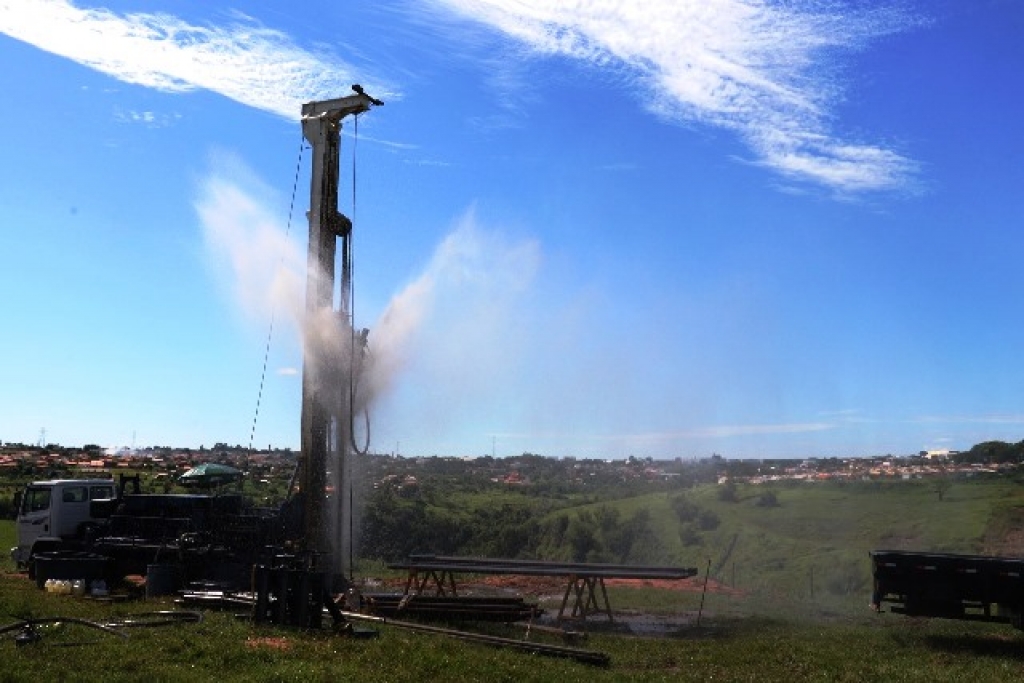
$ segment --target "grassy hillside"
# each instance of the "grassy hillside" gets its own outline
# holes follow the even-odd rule
[[[1024,487],[1005,479],[957,481],[939,498],[933,484],[926,481],[878,483],[799,483],[786,486],[738,486],[734,501],[721,500],[721,486],[706,486],[679,493],[648,495],[573,509],[574,514],[593,513],[603,506],[616,508],[623,519],[645,508],[650,514],[650,526],[656,537],[657,552],[647,556],[660,562],[698,567],[702,574],[709,569],[715,579],[775,605],[794,604],[799,602],[857,604],[865,602],[870,590],[868,551],[872,549],[908,549],[967,553],[1006,549],[1005,537],[1020,532],[1015,526],[1024,507]],[[713,514],[718,526],[709,530],[692,529],[687,537],[672,505],[679,494],[701,511]],[[769,490],[774,494],[775,506],[759,506],[763,494]]]
[[[18,648],[9,634],[0,636],[0,681],[76,680],[87,681],[181,680],[276,681],[364,680],[369,681],[567,681],[811,681],[998,681],[1024,677],[1024,637],[1006,626],[916,619],[867,611],[867,550],[882,547],[974,552],[997,546],[1005,536],[1016,533],[1024,496],[1013,481],[959,481],[940,498],[927,482],[883,484],[809,484],[773,488],[777,506],[761,506],[764,487],[738,487],[734,501],[722,500],[720,487],[709,486],[685,491],[686,500],[717,519],[717,527],[686,536],[674,505],[678,492],[646,495],[577,507],[550,513],[600,517],[599,508],[616,509],[619,520],[628,520],[642,510],[649,516],[646,535],[636,552],[646,557],[655,552],[667,562],[707,568],[725,585],[735,584],[741,591],[708,593],[610,587],[611,603],[622,618],[631,613],[656,613],[669,623],[660,638],[642,637],[595,625],[583,647],[608,653],[612,665],[603,669],[378,625],[378,637],[368,640],[255,626],[226,613],[209,612],[202,623],[132,630],[127,641],[65,625],[46,628],[42,642]],[[5,550],[13,544],[13,522],[0,521],[0,626],[15,621],[13,615],[78,617],[103,621],[137,612],[173,607],[169,601],[112,604],[46,594],[22,576],[11,574]],[[510,629],[502,635],[520,638],[522,630]]]

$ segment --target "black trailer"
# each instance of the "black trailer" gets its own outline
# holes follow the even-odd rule
[[[1021,629],[1024,609],[1024,559],[971,555],[881,550],[869,551],[873,576],[872,608],[879,611],[887,602],[891,611],[908,615],[1009,623]]]

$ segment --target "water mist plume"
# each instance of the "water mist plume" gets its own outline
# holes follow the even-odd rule
[[[368,378],[374,398],[391,393],[396,376],[403,373],[403,388],[409,384],[409,395],[426,392],[430,400],[416,400],[416,410],[407,412],[400,405],[389,417],[402,424],[401,428],[429,434],[469,407],[477,407],[487,395],[493,395],[493,387],[521,369],[523,346],[533,340],[525,302],[541,264],[541,248],[535,240],[509,241],[501,232],[481,228],[474,211],[470,209],[457,220],[452,230],[438,246],[423,272],[392,298],[370,335],[372,354]]]
[[[213,160],[214,170],[203,180],[195,207],[201,221],[206,251],[213,271],[219,276],[244,314],[254,321],[268,320],[275,311],[285,310],[292,322],[301,327],[305,261],[298,246],[287,238],[280,219],[258,197],[273,196],[273,191],[260,181],[237,159],[229,155],[219,154]]]
[[[324,358],[326,366],[311,375],[322,379],[325,385],[316,389],[342,391],[341,371],[348,368],[349,353],[348,338],[337,315],[332,310],[323,310],[311,316],[306,316],[304,295],[306,260],[300,245],[288,237],[285,224],[261,198],[274,196],[273,191],[258,179],[240,160],[229,154],[217,153],[212,160],[213,170],[202,182],[196,207],[202,226],[206,250],[213,270],[219,276],[244,315],[256,324],[267,324],[273,318],[279,333],[283,326],[298,334],[307,359]],[[304,218],[296,231],[306,231]]]
[[[518,358],[511,346],[520,338],[514,311],[533,280],[540,263],[540,248],[533,240],[510,244],[498,233],[479,229],[473,210],[465,212],[436,249],[423,272],[393,297],[377,322],[370,326],[370,354],[357,382],[356,410],[367,407],[396,388],[396,378],[413,364],[429,373],[428,383],[439,393],[466,398],[486,392],[488,385]],[[305,358],[325,358],[328,366],[317,373],[335,391],[340,391],[352,360],[359,361],[343,322],[329,309],[307,318],[304,311],[305,259],[299,246],[284,233],[283,223],[260,198],[274,195],[236,158],[223,154],[215,157],[211,173],[202,181],[196,205],[212,269],[223,277],[224,283],[243,312],[252,320],[265,321],[276,311],[276,320],[292,323],[307,351]]]

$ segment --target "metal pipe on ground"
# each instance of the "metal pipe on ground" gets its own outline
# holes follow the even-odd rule
[[[606,653],[563,646],[551,645],[432,626],[351,612],[342,611],[342,616],[353,621],[364,621],[382,624],[410,630],[447,636],[466,641],[511,648],[542,655],[571,659],[582,663],[599,666],[608,666],[611,660]]]
[[[375,623],[403,629],[452,637],[469,642],[473,642],[500,647],[506,647],[536,654],[569,659],[590,665],[607,666],[611,661],[606,653],[563,646],[551,645],[432,626],[343,610],[339,610],[337,614],[342,618],[354,622]],[[183,602],[214,604],[218,599],[213,594],[187,593],[183,595]],[[235,597],[224,602],[224,604],[235,605],[245,604],[254,605],[255,601]]]

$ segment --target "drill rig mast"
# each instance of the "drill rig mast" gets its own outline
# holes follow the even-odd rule
[[[320,570],[332,574],[342,574],[342,561],[351,547],[346,508],[350,503],[345,479],[353,446],[352,424],[356,411],[355,390],[366,334],[355,335],[350,304],[351,284],[351,243],[352,221],[338,210],[339,168],[342,120],[384,103],[365,94],[357,84],[353,95],[327,101],[306,103],[302,108],[302,131],[312,150],[312,163],[307,270],[301,424],[301,451],[296,478],[302,499],[303,527],[299,547]],[[339,239],[341,270],[340,283],[335,282]],[[335,306],[335,284],[341,285]]]

